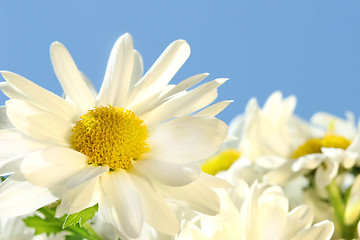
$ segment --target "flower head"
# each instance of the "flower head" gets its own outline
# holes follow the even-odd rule
[[[208,74],[200,74],[189,78],[174,86],[168,83],[190,55],[189,45],[183,40],[177,40],[169,46],[144,76],[141,56],[134,48],[130,34],[125,34],[117,40],[112,50],[102,86],[98,94],[83,74],[79,71],[67,49],[60,43],[54,42],[50,49],[52,64],[66,96],[65,100],[16,74],[6,71],[0,72],[6,81],[0,85],[1,89],[10,99],[6,103],[5,129],[0,131],[1,141],[7,143],[7,149],[3,148],[0,164],[0,174],[13,174],[0,187],[0,214],[13,216],[31,212],[58,199],[62,201],[57,210],[57,216],[75,213],[97,204],[104,219],[112,225],[121,238],[135,238],[140,235],[144,222],[167,234],[175,234],[178,229],[178,221],[163,198],[174,199],[206,214],[217,214],[219,207],[219,199],[210,187],[216,180],[208,181],[211,177],[201,173],[200,168],[195,162],[210,156],[218,150],[227,134],[227,124],[213,117],[228,105],[229,101],[221,102],[206,108],[217,96],[217,89],[227,79],[217,79],[190,90],[187,90],[205,78]]]

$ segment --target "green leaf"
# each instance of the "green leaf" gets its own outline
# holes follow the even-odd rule
[[[63,231],[61,222],[57,220],[56,221],[52,221],[51,219],[46,218],[44,219],[38,216],[32,216],[25,219],[23,219],[23,220],[27,226],[35,229],[35,235],[40,235],[38,234],[46,233],[48,236],[50,233],[54,233],[55,234],[59,232]]]
[[[79,223],[81,228],[87,221],[88,221],[93,218],[95,214],[98,210],[98,206],[97,204],[93,206],[85,209],[77,213],[73,214],[67,216],[62,227],[63,229],[74,224]]]

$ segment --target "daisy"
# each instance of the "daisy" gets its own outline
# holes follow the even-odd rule
[[[244,181],[238,181],[238,183],[229,195],[224,191],[218,191],[221,197],[221,210],[220,215],[215,217],[205,216],[199,216],[191,221],[183,221],[183,229],[179,235],[178,240],[192,239],[199,240],[211,240],[229,239],[240,240],[275,239],[279,240],[312,239],[321,240],[330,239],[334,230],[334,226],[332,222],[328,221],[323,221],[313,225],[313,215],[309,208],[304,205],[299,206],[289,212],[288,205],[288,200],[284,195],[281,189],[276,186],[266,187],[262,187],[255,182],[250,188]]]
[[[178,40],[170,44],[146,74],[142,77],[143,68],[141,55],[133,48],[133,42],[130,34],[124,34],[116,42],[111,52],[104,79],[98,95],[83,74],[79,71],[67,49],[58,41],[51,45],[50,54],[54,70],[66,96],[64,99],[42,88],[17,74],[5,71],[0,72],[6,81],[0,85],[2,90],[10,99],[6,103],[6,111],[7,117],[13,128],[6,128],[0,131],[1,147],[0,169],[2,175],[13,174],[0,185],[0,211],[2,215],[13,216],[28,213],[57,200],[62,200],[55,215],[73,214],[98,203],[101,216],[111,224],[122,239],[135,238],[139,237],[145,223],[167,234],[175,234],[178,230],[178,221],[163,198],[173,199],[205,214],[217,214],[219,209],[219,199],[211,187],[225,186],[223,182],[201,172],[199,166],[195,162],[210,156],[218,150],[227,134],[227,124],[214,117],[228,105],[230,101],[223,101],[207,107],[217,96],[217,89],[227,79],[217,79],[188,91],[188,89],[205,78],[208,74],[195,75],[175,85],[168,84],[190,55],[190,46],[183,40]]]

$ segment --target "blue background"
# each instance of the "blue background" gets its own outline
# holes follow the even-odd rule
[[[66,45],[78,66],[94,83],[98,90],[102,81],[110,51],[116,39],[125,32],[132,33],[135,48],[139,50],[143,57],[145,70],[149,68],[165,48],[173,41],[180,38],[187,40],[191,47],[192,53],[189,59],[174,79],[174,83],[198,73],[209,72],[208,80],[221,77],[227,77],[231,80],[220,87],[218,101],[232,99],[236,101],[218,116],[227,122],[243,111],[248,100],[253,96],[257,97],[262,105],[267,97],[275,90],[281,90],[285,96],[293,94],[298,98],[296,113],[307,120],[316,111],[325,111],[343,117],[346,110],[352,110],[358,118],[360,114],[360,0],[302,0],[295,1],[285,0],[233,1],[185,0],[141,1],[134,0],[122,1],[30,1],[0,0],[0,69],[15,72],[60,95],[63,93],[52,69],[49,54],[49,47],[52,41],[59,41]],[[6,97],[1,93],[0,104],[4,103]]]

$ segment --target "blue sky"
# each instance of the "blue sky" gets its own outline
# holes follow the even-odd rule
[[[343,117],[345,111],[352,110],[358,118],[360,114],[360,0],[305,0],[291,1],[287,0],[231,1],[190,0],[176,1],[171,0],[153,1],[87,1],[81,0],[73,1],[1,0],[0,5],[0,69],[15,72],[60,95],[61,89],[52,70],[49,54],[49,47],[52,41],[59,41],[66,45],[78,66],[95,84],[98,89],[103,78],[107,61],[111,48],[117,37],[128,31],[133,36],[135,48],[139,50],[143,57],[146,71],[171,41],[181,38],[186,40],[191,46],[192,53],[189,59],[174,79],[174,83],[198,73],[210,72],[209,80],[222,77],[231,79],[219,89],[218,101],[231,99],[235,101],[218,117],[228,122],[243,110],[250,97],[257,97],[261,105],[273,91],[280,90],[287,96],[293,94],[297,96],[298,102],[296,113],[307,120],[316,111],[324,111]],[[6,97],[0,94],[0,104],[5,103]]]

